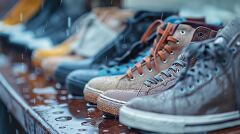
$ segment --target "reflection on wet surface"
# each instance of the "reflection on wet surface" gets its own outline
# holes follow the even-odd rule
[[[0,62],[1,64],[3,59],[5,64],[0,66],[0,70],[2,74],[19,96],[25,100],[25,101],[48,125],[59,133],[84,134],[84,133],[91,134],[97,133],[104,134],[135,134],[139,133],[139,131],[131,129],[119,123],[117,118],[113,117],[109,117],[103,116],[102,112],[97,109],[95,105],[90,104],[84,101],[82,97],[75,97],[67,94],[67,91],[63,89],[60,85],[50,80],[46,80],[38,71],[32,71],[28,65],[24,62],[20,60],[21,62],[15,59],[16,62],[8,64],[6,61],[8,61],[5,56],[1,61],[2,56],[0,56]],[[240,128],[236,127],[236,128],[213,132],[214,134],[229,133],[240,133]],[[9,58],[14,59],[13,56]]]
[[[61,133],[81,134],[84,133],[92,134],[97,133],[137,133],[120,124],[117,119],[104,119],[102,112],[97,109],[95,105],[88,104],[82,97],[75,97],[67,94],[66,90],[60,88],[62,86],[51,81],[46,81],[42,75],[33,71],[29,71],[27,65],[23,63],[19,62],[17,63],[11,64],[1,68],[1,72],[6,78],[9,83],[16,91],[32,108],[42,118],[52,127],[58,132]]]

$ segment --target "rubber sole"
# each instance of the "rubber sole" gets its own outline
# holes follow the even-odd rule
[[[97,100],[99,95],[103,93],[103,91],[93,88],[88,85],[86,85],[83,92],[84,92],[84,99],[89,102],[96,104],[97,104]]]
[[[226,128],[233,127],[239,125],[240,125],[240,116],[239,111],[236,111],[219,114],[210,115],[194,116],[184,116],[170,115],[147,112],[130,108],[126,106],[123,106],[120,110],[120,114],[119,118],[121,123],[130,127],[131,127],[143,130],[161,133],[190,133],[207,132]]]
[[[112,98],[106,97],[108,96],[100,95],[100,97],[98,97],[97,104],[97,108],[102,111],[106,113],[108,113],[114,115],[114,116],[119,115],[119,110],[126,102],[119,101]]]

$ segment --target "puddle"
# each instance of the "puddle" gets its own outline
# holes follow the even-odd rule
[[[72,120],[72,117],[68,116],[63,116],[61,117],[55,118],[56,121],[60,121],[64,122],[67,121]]]

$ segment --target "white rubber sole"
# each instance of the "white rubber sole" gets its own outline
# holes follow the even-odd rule
[[[91,92],[99,95],[103,93],[103,91],[90,87],[87,83],[85,86],[85,87],[87,90]]]
[[[196,116],[184,116],[170,115],[147,112],[130,108],[126,106],[123,106],[120,110],[120,112],[119,119],[121,123],[130,127],[139,129],[153,132],[172,133],[188,133],[207,132],[226,128],[233,127],[239,125],[240,125],[240,116],[239,111],[236,111],[219,114],[210,115]]]
[[[103,92],[103,91],[90,87],[87,83],[87,86],[86,84],[83,92],[84,96],[84,98],[85,100],[91,102],[95,104],[97,103],[97,99],[99,95],[100,96]]]

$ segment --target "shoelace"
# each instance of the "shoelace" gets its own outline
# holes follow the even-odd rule
[[[157,58],[159,57],[161,61],[165,62],[166,60],[165,52],[169,53],[170,55],[176,48],[176,46],[171,45],[173,46],[166,45],[168,41],[175,43],[179,42],[178,41],[177,39],[173,37],[174,25],[170,23],[168,23],[165,29],[166,30],[159,28],[165,24],[160,20],[156,20],[156,21],[152,23],[144,34],[141,40],[141,42],[143,42],[144,43],[148,36],[157,28],[157,35],[159,35],[161,36],[159,40],[155,39],[153,44],[154,46],[150,51],[150,56],[146,57],[144,57],[142,62],[140,63],[135,64],[135,67],[138,73],[141,75],[143,74],[142,65],[146,64],[147,68],[150,70],[152,70],[151,60],[153,59],[154,63],[154,68],[158,71],[156,72],[160,72],[160,67]],[[133,69],[129,69],[127,72],[127,74],[128,78],[133,79]],[[163,51],[164,50],[166,51]]]
[[[173,63],[171,67],[167,69],[162,71],[157,75],[152,78],[148,78],[144,83],[145,86],[150,87],[154,84],[156,85],[157,84],[160,82],[162,82],[167,78],[172,77],[174,71],[175,73],[178,72],[179,72],[179,67],[185,67],[186,65],[186,63],[182,60],[177,60],[177,61]],[[163,77],[164,76],[166,77]]]

